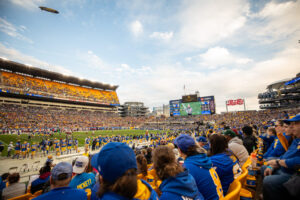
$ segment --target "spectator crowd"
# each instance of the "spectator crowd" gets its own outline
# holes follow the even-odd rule
[[[53,165],[53,160],[49,159],[39,171],[39,176],[32,180],[27,184],[19,182],[21,176],[17,173],[9,174],[5,173],[1,177],[1,187],[2,199],[8,199],[22,195],[27,195],[36,200],[61,199],[90,199],[94,200],[101,199],[147,199],[151,200],[158,199],[164,200],[171,199],[193,200],[206,199],[227,199],[237,191],[242,196],[247,189],[240,181],[243,176],[254,169],[261,174],[263,191],[260,197],[266,200],[287,199],[299,199],[300,133],[300,114],[295,115],[294,111],[287,113],[266,111],[254,113],[246,112],[244,117],[241,113],[220,115],[219,117],[207,116],[207,121],[216,120],[217,124],[209,124],[208,131],[193,132],[181,131],[172,131],[168,133],[154,134],[148,134],[135,139],[143,139],[150,141],[150,145],[142,148],[130,147],[126,141],[126,137],[115,137],[106,140],[101,149],[94,155],[85,154],[76,158],[72,163],[63,162]]]

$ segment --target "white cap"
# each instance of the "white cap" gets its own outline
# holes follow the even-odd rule
[[[80,174],[84,172],[89,162],[89,158],[85,156],[81,156],[77,158],[75,163],[73,167],[73,173]]]

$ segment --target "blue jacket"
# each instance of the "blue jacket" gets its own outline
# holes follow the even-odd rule
[[[52,199],[59,200],[87,200],[87,193],[83,190],[79,189],[75,189],[68,187],[59,187],[61,188],[56,188],[33,199],[36,200],[54,200]]]
[[[104,194],[101,198],[98,198],[96,194],[99,189],[100,185],[99,183],[96,183],[92,190],[91,199],[92,200],[128,200],[130,199],[121,196],[117,194],[112,192],[108,192]],[[151,193],[150,198],[147,199],[149,200],[158,200],[158,196],[157,194],[147,182],[143,180],[141,180],[144,185],[146,185],[146,187]],[[146,200],[144,199],[138,199],[134,198],[131,200]],[[140,188],[137,189],[140,190]]]
[[[279,157],[285,153],[285,150],[279,140],[277,136],[276,136],[273,142],[267,151],[264,155],[263,158],[267,159],[270,158],[275,158]],[[290,137],[291,136],[286,136],[284,133],[284,137],[285,136],[288,141]]]
[[[264,145],[264,149],[267,150],[268,150],[270,146],[271,146],[273,142],[276,137],[275,135],[271,135],[271,136],[267,134],[266,135],[262,135],[258,137],[262,138]]]
[[[288,149],[280,158],[281,160],[285,160],[285,162],[288,167],[289,168],[281,167],[281,168],[283,172],[289,173],[291,174],[296,172],[295,169],[295,167],[300,165],[300,138],[295,138],[297,139],[294,139],[291,145]]]
[[[196,200],[200,200],[204,199],[201,193],[198,192],[197,186],[194,179],[192,175],[189,174],[188,170],[183,171],[185,172],[180,173],[175,177],[170,177],[164,180],[163,181],[159,188],[161,190],[162,194],[160,198],[160,200],[181,200],[185,199]]]
[[[223,190],[223,194],[226,195],[229,187],[231,183],[232,183],[234,179],[234,175],[233,170],[234,163],[230,157],[225,153],[219,153],[221,154],[217,154],[210,157],[214,167],[220,179],[222,186]]]
[[[223,193],[222,186],[220,182],[219,178],[214,175],[215,171],[212,167],[212,163],[209,157],[206,156],[206,154],[197,154],[199,155],[190,156],[186,158],[184,163],[184,167],[189,170],[190,174],[194,177],[199,191],[203,196],[206,200],[217,200],[223,197]]]

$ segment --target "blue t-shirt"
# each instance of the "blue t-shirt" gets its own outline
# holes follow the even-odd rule
[[[85,189],[90,188],[91,190],[96,181],[95,180],[95,175],[92,173],[84,173],[80,174],[77,174],[71,181],[69,185],[69,187],[74,188],[81,189]]]
[[[83,190],[79,189],[75,189],[68,187],[59,187],[61,188],[56,188],[33,199],[36,200],[75,200],[87,200],[87,193]]]
[[[232,183],[234,179],[234,175],[233,171],[234,163],[228,154],[224,153],[219,153],[221,154],[217,154],[210,157],[214,167],[220,179],[222,185],[224,197],[226,195],[230,185]]]

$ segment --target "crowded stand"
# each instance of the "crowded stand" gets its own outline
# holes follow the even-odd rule
[[[2,174],[1,179],[1,184],[2,199],[90,199],[94,200],[101,199],[200,199],[299,199],[300,133],[300,114],[297,114],[298,110],[268,110],[266,111],[254,111],[223,114],[219,115],[171,119],[165,119],[162,123],[171,123],[175,120],[187,123],[192,120],[206,119],[210,124],[203,124],[199,130],[167,130],[156,133],[148,133],[138,136],[129,135],[125,136],[102,136],[86,137],[85,142],[85,152],[76,157],[72,163],[64,162],[53,163],[53,158],[49,153],[54,153],[57,146],[58,152],[63,154],[70,148],[75,148],[73,138],[68,137],[60,142],[54,138],[53,142],[54,146],[52,150],[49,149],[47,162],[39,169],[39,175],[28,183],[20,183],[20,173]],[[145,124],[158,119],[146,118],[141,121]],[[148,144],[139,148],[134,145],[141,142]],[[27,150],[26,145],[20,144],[20,151]],[[263,190],[259,196],[259,187]]]
[[[9,72],[1,71],[0,74],[1,86],[1,90],[11,92],[22,94],[28,94],[39,95],[45,97],[64,99],[79,101],[86,101],[107,104],[119,104],[119,100],[115,91],[108,91],[97,89],[90,88],[74,85],[66,84],[68,83],[59,82],[38,78],[28,76]]]

